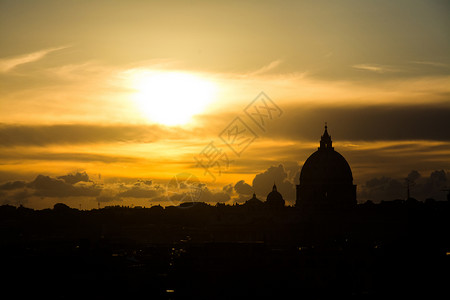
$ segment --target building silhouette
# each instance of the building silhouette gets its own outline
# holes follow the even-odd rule
[[[275,183],[274,183],[272,191],[268,194],[266,200],[266,204],[271,208],[279,208],[284,207],[285,203],[285,201],[282,196],[277,190]]]
[[[245,205],[251,209],[259,209],[263,207],[264,205],[264,204],[261,200],[257,198],[255,193],[254,192],[252,198],[246,201],[245,204]]]
[[[326,124],[324,133],[321,137],[320,146],[305,162],[302,168],[300,176],[300,183],[296,189],[296,207],[305,210],[323,210],[344,209],[352,207],[356,205],[356,185],[353,184],[353,179],[351,169],[345,158],[334,149],[331,138],[327,130]]]
[[[267,197],[265,202],[264,202],[257,198],[255,193],[254,192],[252,198],[246,201],[244,205],[251,209],[256,210],[260,209],[264,207],[271,209],[270,210],[283,208],[285,205],[285,200],[284,200],[282,195],[277,191],[277,188],[275,184],[274,184],[271,192],[268,193]]]

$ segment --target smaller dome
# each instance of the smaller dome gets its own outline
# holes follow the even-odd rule
[[[246,205],[253,206],[259,206],[263,204],[263,202],[257,198],[255,193],[253,193],[253,197],[245,202]]]
[[[266,203],[270,206],[283,206],[285,205],[285,201],[282,196],[277,190],[277,188],[275,184],[274,183],[273,189],[268,195],[266,201]]]

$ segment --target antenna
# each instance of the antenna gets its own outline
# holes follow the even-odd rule
[[[407,201],[410,197],[410,180],[406,179],[407,187],[407,199],[406,197]]]
[[[406,200],[410,199],[411,198],[410,195],[410,187],[414,186],[414,181],[411,180],[407,178],[405,178],[407,190],[406,193]]]

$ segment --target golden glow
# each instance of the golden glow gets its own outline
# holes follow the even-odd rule
[[[281,7],[277,1],[264,1],[263,5],[249,5],[243,1],[210,1],[193,5],[187,1],[145,1],[133,0],[104,5],[96,1],[78,1],[76,5],[55,5],[59,1],[10,1],[0,13],[0,44],[7,46],[0,48],[0,183],[19,181],[31,182],[40,174],[57,178],[70,172],[86,171],[105,191],[101,196],[113,196],[122,191],[121,184],[147,178],[162,189],[178,172],[192,173],[210,189],[233,191],[232,199],[238,199],[233,187],[240,179],[251,184],[256,175],[282,163],[291,177],[317,147],[324,121],[328,121],[335,147],[351,164],[355,183],[360,187],[373,178],[403,178],[412,168],[424,174],[449,167],[450,144],[445,133],[446,123],[439,110],[448,111],[450,90],[450,58],[449,19],[444,8],[433,1],[408,1],[407,14],[398,14],[406,9],[404,1],[392,1],[392,5],[380,5],[373,0],[357,6],[351,1],[288,1]],[[244,111],[262,90],[284,112],[279,120],[267,120],[262,109],[259,116],[269,122],[263,131]],[[228,127],[237,116],[259,136],[239,157],[221,138],[221,132],[233,133],[234,127]],[[16,200],[21,194],[31,199],[26,205],[35,208],[54,207],[52,201],[67,201],[56,197],[37,197],[29,186],[21,190],[0,190],[0,203],[19,204]],[[196,161],[211,142],[228,158],[229,168],[224,157],[211,152],[208,165],[216,180]],[[94,197],[73,197],[67,204],[76,207],[98,207]],[[148,205],[157,198],[124,199],[103,205]],[[373,126],[383,119],[383,129]],[[393,132],[379,132],[391,125]],[[23,35],[35,37],[23,42]],[[103,183],[95,179],[100,172]]]
[[[147,119],[152,122],[171,126],[185,124],[189,122],[193,116],[204,111],[207,105],[214,100],[216,92],[216,87],[212,82],[193,74],[180,72],[141,71],[133,75],[133,84],[136,91],[134,98],[140,110]]]

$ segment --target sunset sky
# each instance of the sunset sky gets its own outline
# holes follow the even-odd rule
[[[358,190],[358,201],[404,198],[406,193],[405,177],[412,179],[411,195],[420,200],[430,197],[443,201],[450,181],[450,2],[433,0],[255,1],[0,1],[0,204],[20,205],[40,209],[62,202],[76,208],[88,209],[108,205],[172,205],[192,192],[192,185],[171,189],[174,178],[193,180],[201,190],[199,201],[235,203],[249,199],[254,191],[263,200],[275,182],[289,204],[293,204],[301,165],[317,148],[326,121],[335,149],[349,161]],[[260,108],[260,118],[254,114],[255,105]],[[245,129],[244,136],[236,136]]]

